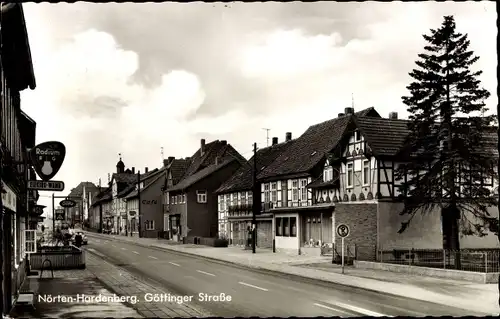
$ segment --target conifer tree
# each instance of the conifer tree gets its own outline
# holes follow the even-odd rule
[[[418,55],[417,66],[410,74],[414,81],[407,87],[410,95],[402,97],[403,103],[408,106],[409,118],[409,134],[406,141],[404,155],[408,161],[396,171],[396,177],[403,180],[401,190],[403,194],[404,208],[401,214],[409,218],[402,224],[399,233],[405,232],[415,214],[425,214],[438,208],[441,212],[444,249],[460,250],[459,234],[483,236],[489,231],[498,232],[498,221],[490,216],[489,209],[499,204],[497,196],[493,196],[492,181],[498,179],[494,168],[497,163],[496,129],[493,125],[498,117],[494,115],[485,115],[488,111],[484,102],[491,94],[482,87],[479,78],[483,71],[472,71],[471,66],[480,59],[469,48],[470,43],[467,34],[457,33],[453,16],[445,16],[442,25],[436,30],[431,28],[430,35],[423,36],[427,43],[424,47],[424,53]],[[454,258],[457,267],[460,259]]]

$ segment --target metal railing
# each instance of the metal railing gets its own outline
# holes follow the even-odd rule
[[[435,268],[485,273],[499,272],[499,261],[500,249],[465,249],[457,250],[435,249],[425,249],[403,248],[402,249],[384,250],[377,251],[377,262],[414,266]]]

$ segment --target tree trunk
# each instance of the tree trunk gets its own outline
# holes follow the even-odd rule
[[[460,213],[456,206],[452,205],[442,209],[442,220],[443,242],[443,247],[447,252],[447,257],[454,260],[453,265],[456,270],[461,270],[460,238],[460,234],[459,223]],[[450,266],[447,262],[447,266]]]

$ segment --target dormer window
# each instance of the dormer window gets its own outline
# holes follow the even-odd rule
[[[333,169],[330,165],[329,167],[325,167],[323,174],[323,180],[324,182],[328,182],[332,180],[333,180]]]
[[[354,134],[355,132],[355,141],[357,142],[361,141],[361,135],[359,131],[355,131]]]

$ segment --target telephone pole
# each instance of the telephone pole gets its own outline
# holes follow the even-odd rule
[[[266,130],[266,136],[267,146],[269,146],[269,131],[272,129],[267,128],[263,128],[263,130]]]
[[[137,174],[138,192],[138,213],[137,211],[138,217],[138,237],[141,238],[142,238],[141,230],[142,226],[141,223],[142,221],[140,208],[141,206],[141,186],[140,184],[141,180],[140,175],[140,171],[138,171]]]
[[[253,148],[253,166],[252,173],[253,177],[252,180],[253,184],[252,191],[252,197],[253,201],[252,206],[252,230],[251,228],[252,234],[252,253],[256,254],[256,233],[257,229],[256,224],[256,216],[259,212],[260,202],[259,200],[260,196],[256,196],[260,193],[260,189],[258,188],[257,177],[257,143],[254,143]]]

